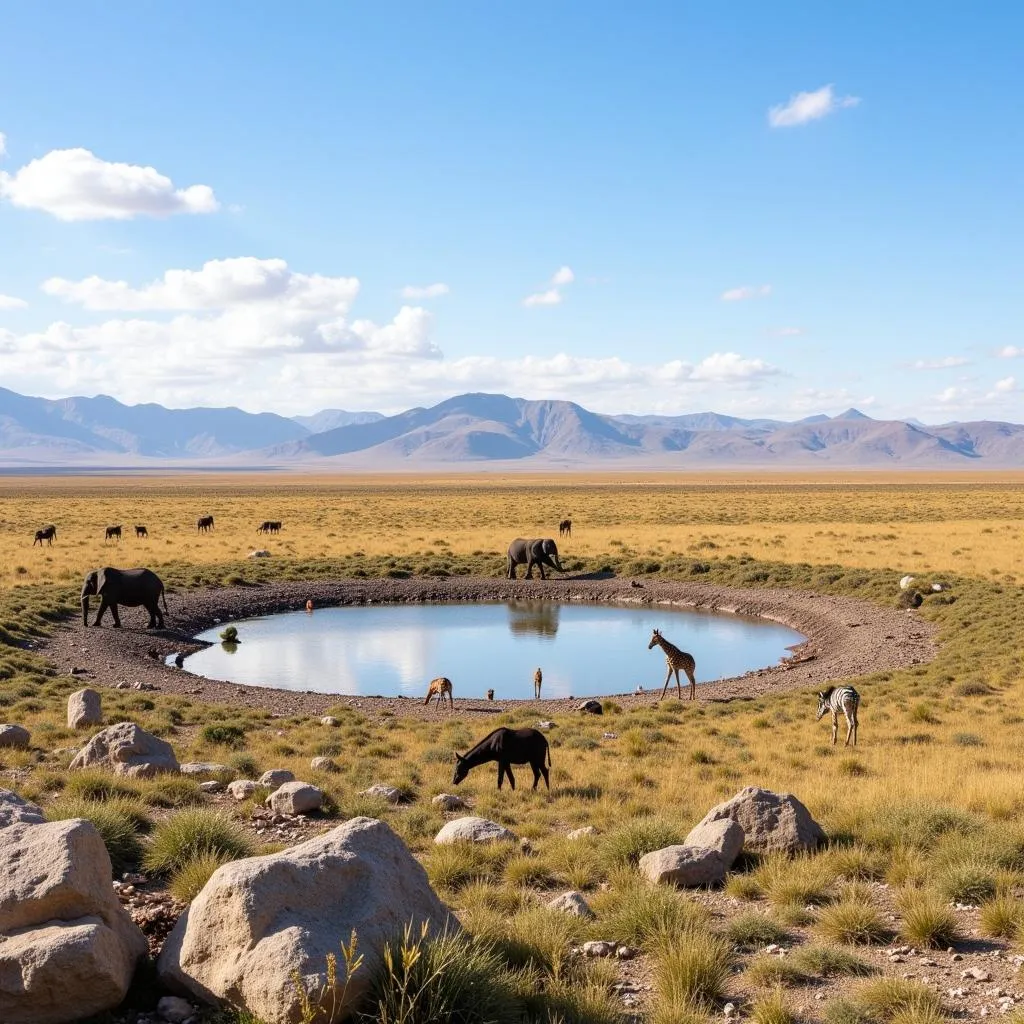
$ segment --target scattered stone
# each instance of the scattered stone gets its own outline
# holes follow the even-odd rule
[[[154,684],[142,681],[136,681],[131,685],[131,689],[138,691],[154,691],[159,688]]]
[[[120,690],[125,690],[129,688],[129,684],[125,681],[121,681],[116,684],[115,689]]]
[[[577,891],[568,891],[550,900],[547,904],[548,909],[560,911],[576,917],[590,920],[596,917],[593,911],[582,894]]]
[[[251,780],[235,780],[227,785],[227,791],[235,800],[240,802],[252,796],[261,787],[255,782]]]
[[[67,726],[71,729],[76,729],[102,725],[102,709],[100,693],[92,689],[84,688],[71,694],[68,699],[67,706]]]
[[[200,791],[209,794],[217,794],[225,791],[226,787],[223,782],[216,780],[207,780],[199,784]]]
[[[322,790],[311,784],[299,781],[291,781],[285,783],[267,798],[266,803],[274,813],[292,815],[309,813],[320,809],[323,803],[324,795]]]
[[[577,710],[588,714],[599,715],[603,715],[603,707],[599,701],[591,699],[582,702],[577,706]]]
[[[271,769],[263,773],[258,781],[259,785],[270,788],[275,789],[286,783],[295,781],[295,777],[293,773],[286,769]]]
[[[452,812],[459,810],[466,809],[468,806],[465,800],[459,796],[452,794],[441,793],[431,799],[432,805],[441,807],[444,812]]]
[[[402,794],[400,790],[394,787],[383,784],[375,784],[359,794],[375,798],[382,799],[387,802],[396,805],[402,802]]]
[[[332,758],[325,756],[312,757],[310,765],[313,770],[334,773],[340,771],[340,767]]]
[[[671,884],[688,887],[716,885],[724,881],[726,866],[717,850],[683,845],[674,845],[641,856],[638,866],[640,873],[656,884]]]
[[[606,740],[613,740],[618,738],[618,734],[613,732],[604,732],[601,737]]]
[[[162,772],[178,773],[179,765],[171,745],[130,722],[121,722],[100,731],[80,750],[69,766],[72,770],[90,767],[100,767],[114,770],[115,774],[147,778]]]
[[[8,789],[0,788],[0,829],[17,824],[41,824],[45,820],[42,809],[36,804],[24,799],[14,792]]]
[[[446,822],[435,838],[435,844],[444,845],[464,841],[476,843],[489,843],[501,841],[515,841],[517,837],[511,831],[492,821],[477,816],[465,816]]]
[[[826,838],[823,830],[814,820],[805,806],[792,794],[780,794],[752,786],[746,787],[730,800],[712,808],[700,823],[698,828],[724,818],[731,818],[741,825],[745,834],[744,846],[757,853],[781,852],[790,853],[813,850]]]
[[[157,1005],[157,1012],[162,1019],[170,1024],[182,1024],[192,1016],[195,1011],[191,1003],[184,999],[174,996],[165,996],[160,999]]]
[[[981,982],[987,982],[991,981],[991,973],[980,967],[971,967],[961,973],[961,979],[972,979]]]
[[[181,764],[179,769],[181,774],[189,777],[198,778],[210,777],[216,775],[231,774],[233,769],[223,764],[207,762],[190,762]]]
[[[617,947],[615,956],[619,959],[626,961],[634,959],[639,955],[639,950],[628,945],[622,944]]]
[[[723,1015],[728,1018],[735,1016],[737,1011],[734,1003],[728,1001],[723,1008]]]
[[[549,720],[542,720],[537,723],[537,728],[544,731],[548,731],[554,727],[555,723]]]
[[[327,727],[336,727],[340,726],[340,721],[336,717],[327,715],[320,718],[320,724]]]
[[[609,957],[615,955],[617,944],[611,941],[596,940],[583,943],[581,948],[584,955],[592,958]]]
[[[416,937],[425,922],[430,934],[459,930],[458,922],[431,889],[425,872],[400,839],[385,823],[359,816],[327,833],[276,854],[234,861],[218,869],[175,926],[160,955],[157,974],[170,989],[191,994],[203,1001],[220,1000],[270,1023],[299,1020],[299,997],[292,979],[295,974],[321,985],[327,954],[337,955],[339,939],[356,933],[365,966],[352,976],[330,1019],[332,1023],[347,1018],[364,997],[381,967],[383,945],[409,925]]]
[[[0,725],[0,748],[5,748],[24,749],[28,747],[30,739],[30,731],[21,726],[12,724]]]
[[[684,845],[709,849],[717,851],[727,870],[731,867],[742,850],[745,838],[743,827],[736,821],[731,818],[722,818],[717,820],[699,824],[691,830],[684,840]]]
[[[247,557],[251,559],[267,558],[272,556],[271,555],[270,551],[265,549],[258,549],[250,552]]]
[[[598,835],[598,831],[595,826],[590,825],[572,830],[567,833],[567,838],[571,840],[576,840]]]
[[[0,831],[0,1003],[4,1024],[63,1024],[71,1006],[77,1020],[115,1009],[124,999],[136,965],[147,949],[145,938],[121,907],[111,885],[111,863],[103,840],[92,823],[79,818],[49,823],[14,824]]]

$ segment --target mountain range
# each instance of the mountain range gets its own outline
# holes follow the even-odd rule
[[[746,419],[710,412],[673,416],[596,414],[570,401],[533,401],[492,394],[461,394],[429,408],[416,408],[396,415],[328,409],[311,416],[289,418],[269,413],[251,414],[236,408],[168,409],[158,404],[125,405],[107,396],[52,400],[23,396],[0,387],[0,469],[175,466],[205,468],[341,470],[345,468],[387,470],[504,465],[541,468],[810,468],[814,467],[1003,468],[1024,466],[1024,425],[985,420],[929,427],[915,420],[875,420],[852,408],[836,416],[815,415],[793,422],[769,419]]]

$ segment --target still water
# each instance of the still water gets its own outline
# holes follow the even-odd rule
[[[497,603],[357,606],[288,613],[234,622],[240,642],[230,647],[219,642],[220,625],[198,636],[215,644],[186,658],[185,669],[205,677],[248,685],[327,693],[422,697],[431,678],[442,675],[451,678],[456,697],[482,698],[493,687],[497,700],[533,697],[533,670],[543,668],[543,698],[607,695],[662,688],[667,668],[661,649],[646,650],[653,626],[659,627],[667,639],[696,658],[698,684],[777,663],[803,637],[792,629],[759,619],[687,610],[574,603],[513,602]]]

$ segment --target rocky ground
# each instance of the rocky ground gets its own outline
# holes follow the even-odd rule
[[[284,714],[320,714],[341,702],[370,710],[432,717],[449,712],[402,697],[351,696],[248,687],[206,679],[165,665],[164,658],[177,652],[187,654],[201,647],[194,635],[215,625],[246,618],[302,609],[310,599],[318,607],[395,602],[446,602],[532,600],[657,604],[764,617],[798,630],[807,638],[783,663],[734,678],[699,684],[699,700],[733,700],[786,689],[808,688],[851,676],[895,669],[926,662],[936,655],[935,628],[917,615],[848,598],[779,589],[742,589],[680,581],[574,578],[556,580],[511,581],[488,578],[429,579],[280,583],[266,586],[207,589],[170,596],[172,630],[144,630],[136,627],[85,629],[77,619],[58,629],[53,637],[38,642],[38,648],[63,671],[72,672],[95,685],[131,687],[200,696],[206,700],[272,710]],[[455,710],[464,715],[488,715],[520,702],[461,699],[456,695]],[[572,699],[529,701],[543,716],[563,710]],[[615,700],[625,707],[649,703],[654,693],[616,695]],[[127,608],[124,622],[137,622],[143,613]]]

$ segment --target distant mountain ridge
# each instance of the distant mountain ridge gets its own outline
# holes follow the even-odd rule
[[[171,461],[213,468],[405,469],[459,465],[470,468],[499,463],[555,468],[615,466],[645,468],[885,468],[1018,467],[1024,465],[1024,425],[987,420],[930,427],[915,420],[876,420],[853,408],[833,417],[818,414],[793,422],[763,418],[745,419],[712,412],[677,415],[602,415],[569,401],[520,399],[498,394],[471,393],[455,396],[429,408],[416,408],[394,415],[329,409],[311,416],[288,418],[268,413],[254,414],[235,408],[168,409],[156,404],[128,406],[106,396],[54,400],[26,397],[0,387],[0,467],[50,467],[107,464],[115,466],[157,465]]]

